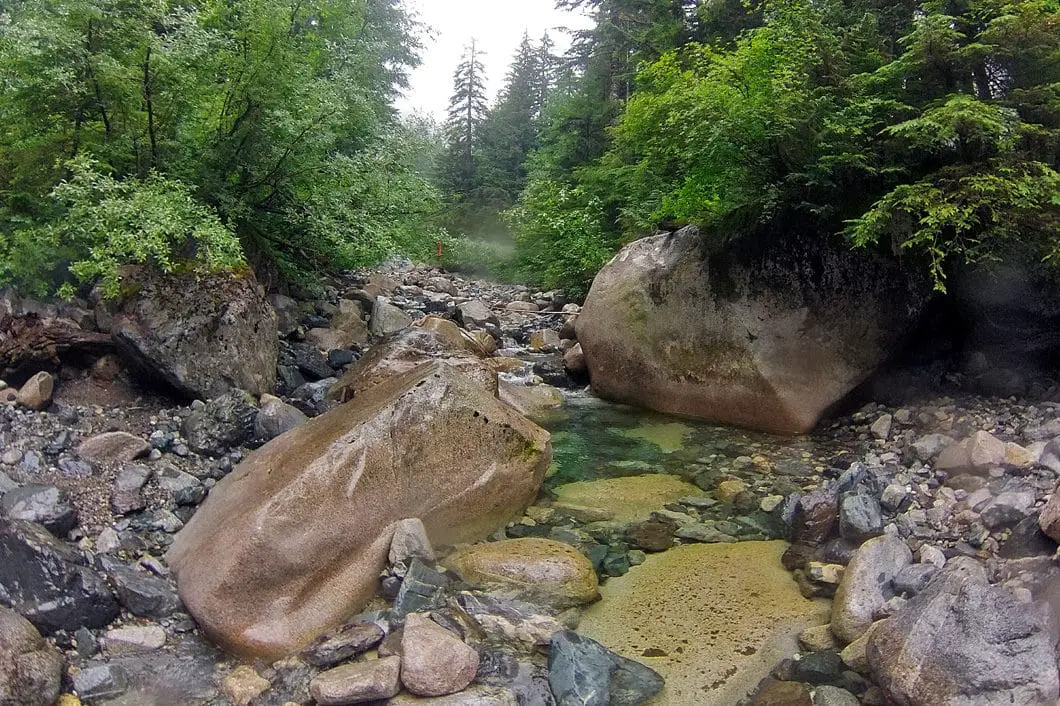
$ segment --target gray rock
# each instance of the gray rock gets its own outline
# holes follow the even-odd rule
[[[378,296],[374,303],[369,325],[369,330],[374,337],[382,337],[404,329],[411,325],[412,320],[403,310],[391,303],[386,297]]]
[[[0,470],[0,496],[2,496],[8,492],[18,487],[20,487],[5,473]]]
[[[902,540],[886,535],[868,540],[860,547],[847,567],[835,596],[831,624],[833,632],[844,643],[853,642],[872,624],[876,612],[894,595],[893,578],[904,568],[912,563],[912,552]]]
[[[844,667],[843,662],[838,652],[834,650],[825,650],[804,655],[793,664],[792,680],[817,685],[834,683],[839,680]]]
[[[133,615],[160,619],[168,617],[181,609],[181,603],[176,592],[166,580],[145,574],[131,567],[121,565],[116,562],[104,564],[113,583],[119,602]]]
[[[1060,693],[1060,673],[1057,668],[1057,635],[1054,615],[1045,603],[1023,603],[1006,589],[987,584],[981,565],[954,560],[924,592],[909,601],[901,611],[874,630],[867,644],[867,658],[873,676],[894,702],[915,706],[993,706],[997,704],[1053,704]]]
[[[60,629],[72,632],[81,627],[98,628],[110,623],[118,614],[118,604],[102,576],[86,566],[84,558],[71,547],[57,540],[42,525],[18,520],[0,520],[0,602],[11,607],[30,621],[40,630],[48,634]]]
[[[119,516],[146,508],[146,502],[141,494],[141,490],[150,478],[151,472],[150,468],[142,465],[125,465],[118,474],[113,485],[110,497],[110,506],[113,512]]]
[[[461,304],[457,308],[457,317],[460,324],[466,328],[484,328],[488,324],[499,325],[499,321],[486,304],[479,300],[472,300]]]
[[[63,536],[77,525],[76,513],[65,492],[54,486],[48,485],[28,485],[5,493],[0,503],[0,508],[8,519],[35,522],[43,525],[54,534]]]
[[[242,390],[233,390],[209,401],[202,408],[194,410],[186,417],[182,426],[182,433],[192,451],[217,458],[226,454],[230,448],[241,446],[253,438],[255,421],[258,411],[251,396]]]
[[[0,704],[7,706],[51,706],[57,700],[60,691],[64,661],[61,655],[46,643],[33,625],[14,611],[0,606]]]
[[[903,568],[895,577],[893,581],[893,587],[896,593],[913,596],[923,591],[939,571],[938,567],[928,563],[916,563]]]
[[[78,447],[76,452],[79,457],[95,464],[103,464],[129,462],[147,455],[152,448],[146,440],[122,430],[99,434],[83,441]]]
[[[120,696],[125,693],[128,688],[128,678],[125,671],[120,664],[93,664],[80,670],[73,675],[73,685],[79,696],[84,701],[100,700]]]
[[[384,637],[384,631],[374,623],[362,621],[354,621],[333,632],[319,638],[300,653],[302,659],[315,667],[323,669],[329,668],[367,651],[381,642]]]
[[[293,355],[294,364],[299,372],[308,380],[313,381],[329,378],[334,375],[334,371],[329,364],[324,354],[313,345],[305,343],[291,343],[290,348]],[[292,390],[298,386],[291,385]]]
[[[812,698],[813,706],[859,706],[860,702],[856,696],[847,690],[835,686],[823,685],[815,688]]]
[[[926,462],[930,461],[945,449],[955,442],[952,438],[942,434],[932,433],[921,437],[914,442],[913,447],[917,457],[920,461]]]
[[[1047,443],[1042,452],[1039,461],[1040,464],[1048,468],[1054,472],[1060,474],[1060,436]]]
[[[256,437],[263,441],[268,441],[298,426],[307,420],[307,416],[301,411],[277,398],[273,398],[263,403],[255,418],[254,427]]]
[[[299,302],[285,295],[276,293],[269,296],[269,300],[277,317],[277,329],[281,336],[286,337],[293,333],[298,327],[304,312],[303,307]]]
[[[893,483],[886,486],[881,495],[880,502],[881,506],[891,511],[897,511],[901,504],[908,496],[908,492],[904,486],[896,483]]]
[[[315,702],[321,706],[342,706],[385,699],[395,696],[401,690],[400,675],[401,657],[392,656],[364,662],[343,665],[317,675],[310,684],[310,692]]]
[[[450,584],[445,575],[427,566],[418,559],[412,559],[393,606],[392,615],[395,621],[402,621],[407,614],[414,612],[424,612],[442,607],[447,601],[446,590]]]
[[[199,479],[170,465],[161,465],[155,475],[156,482],[160,489],[168,493],[176,505],[193,506],[201,503],[205,496],[205,489]]]
[[[400,577],[404,577],[414,558],[429,564],[435,562],[435,554],[422,521],[417,518],[410,518],[401,521],[397,524],[391,543],[388,558],[393,573]]]
[[[893,419],[892,415],[888,414],[884,414],[877,418],[870,428],[871,432],[876,439],[887,440],[890,435]]]
[[[91,464],[85,461],[67,457],[63,457],[58,460],[57,466],[64,476],[71,478],[86,478],[92,475],[93,470]]]
[[[839,519],[841,536],[849,541],[860,543],[883,532],[883,519],[879,502],[867,491],[862,488],[857,491],[844,493],[840,501],[840,514]]]
[[[1035,493],[1030,490],[1003,492],[981,510],[981,520],[986,527],[993,529],[1005,525],[1012,525],[1019,522],[1031,514],[1035,500]]]
[[[930,564],[940,569],[944,567],[946,563],[946,557],[942,550],[932,545],[923,544],[918,551],[918,559],[920,563],[926,564]]]
[[[560,631],[553,635],[550,646],[549,663],[549,681],[557,706],[635,706],[645,703],[661,691],[664,685],[662,677],[652,669],[638,662],[618,656],[599,643],[570,631]]]
[[[705,543],[729,543],[737,541],[734,536],[724,533],[712,526],[702,523],[694,523],[679,527],[674,533],[674,536],[686,540]]]
[[[155,625],[129,626],[108,630],[104,636],[103,643],[107,654],[113,656],[155,651],[162,648],[166,642],[166,633],[162,627]]]
[[[447,294],[451,296],[456,296],[458,292],[454,284],[448,278],[436,276],[428,278],[425,287],[430,290],[441,293]]]
[[[123,285],[130,295],[115,304],[102,301],[95,312],[101,329],[113,335],[121,354],[141,373],[164,382],[189,398],[210,399],[234,389],[242,389],[256,395],[272,391],[277,369],[277,317],[251,272],[174,275],[154,274],[147,268],[126,268],[123,272]]]

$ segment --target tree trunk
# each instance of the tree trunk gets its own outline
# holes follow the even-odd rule
[[[110,336],[102,333],[85,331],[72,322],[61,319],[42,319],[36,315],[14,316],[5,313],[0,319],[0,366],[6,375],[12,371],[55,366],[62,356],[79,353],[92,354],[103,354],[114,350],[114,342]]]

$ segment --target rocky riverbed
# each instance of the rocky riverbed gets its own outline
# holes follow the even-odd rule
[[[1055,538],[1060,538],[1060,497],[1051,501],[1060,468],[1060,405],[962,395],[960,388],[929,391],[899,407],[868,404],[800,437],[776,437],[669,418],[600,402],[584,392],[585,368],[571,325],[579,310],[561,294],[470,280],[421,266],[397,265],[337,280],[319,299],[272,298],[280,342],[276,396],[231,391],[185,404],[142,382],[142,373],[111,352],[70,361],[11,390],[0,418],[0,601],[31,621],[0,609],[0,703],[215,704],[358,703],[553,704],[639,703],[674,704],[934,704],[1050,703],[1057,696],[1056,633],[1044,606],[1060,602]],[[388,546],[380,590],[359,615],[289,658],[240,660],[218,650],[182,606],[165,553],[211,492],[254,449],[390,376],[427,359],[442,359],[475,376],[483,368],[500,373],[500,397],[553,431],[554,460],[537,501],[484,544],[432,547],[418,521],[403,522]],[[58,315],[48,304],[12,301],[7,306]],[[910,677],[930,667],[929,686]]]

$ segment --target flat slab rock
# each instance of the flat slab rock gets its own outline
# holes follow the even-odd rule
[[[356,399],[304,424],[255,451],[215,487],[186,527],[177,536],[167,556],[185,605],[208,635],[232,652],[270,657],[292,654],[359,611],[376,590],[398,521],[420,517],[432,542],[451,544],[482,538],[503,525],[534,499],[551,458],[550,435],[441,362],[432,362],[363,392]]]
[[[624,576],[610,579],[601,586],[602,600],[588,608],[578,628],[579,633],[600,642],[622,656],[645,663],[665,678],[665,689],[659,697],[659,703],[674,706],[733,705],[758,685],[778,662],[798,651],[797,636],[805,628],[827,622],[828,601],[804,599],[779,560],[787,544],[781,541],[760,542],[748,541],[731,544],[688,544],[651,556]]]

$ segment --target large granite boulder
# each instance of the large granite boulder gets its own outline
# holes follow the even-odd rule
[[[996,704],[1054,704],[1060,692],[1060,677],[1057,666],[1058,635],[1053,611],[1046,603],[1024,603],[1005,588],[989,585],[981,569],[966,566],[963,559],[949,564],[923,592],[912,598],[898,613],[874,629],[867,643],[867,661],[874,678],[887,693],[890,702],[903,706],[992,706]]]
[[[362,392],[395,376],[399,376],[430,360],[439,360],[456,369],[485,388],[492,394],[496,394],[498,389],[497,374],[480,358],[478,345],[451,322],[433,317],[426,317],[421,325],[405,328],[372,347],[328,392],[328,396],[340,402],[349,401]]]
[[[214,489],[187,526],[176,537],[167,557],[176,575],[180,597],[205,631],[221,645],[240,653],[274,657],[296,651],[358,611],[375,592],[398,522],[409,517],[421,518],[433,543],[452,544],[480,538],[498,528],[534,499],[552,455],[549,435],[458,372],[434,361],[364,391],[354,400],[306,423],[255,451]]]
[[[144,268],[127,268],[122,272],[126,294],[119,302],[97,306],[97,319],[101,328],[112,334],[123,356],[142,374],[165,383],[190,398],[210,399],[236,388],[245,390],[256,396],[271,391],[275,380],[278,351],[276,314],[251,272],[207,275],[157,275]]]
[[[690,227],[678,232],[641,239],[627,246],[598,273],[577,322],[577,338],[583,347],[593,388],[600,396],[669,413],[782,433],[804,432],[813,428],[822,413],[872,374],[896,349],[917,321],[927,297],[927,288],[887,258],[827,243],[824,238],[791,237],[741,241],[713,253],[705,253],[697,229]]]

